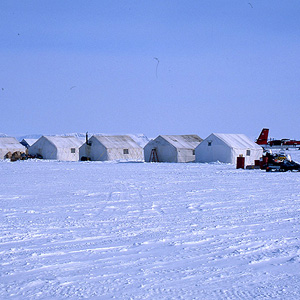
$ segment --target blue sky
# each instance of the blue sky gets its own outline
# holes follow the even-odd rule
[[[54,134],[86,131],[118,134],[127,133],[143,133],[152,138],[160,134],[184,134],[195,133],[204,138],[212,132],[227,133],[244,133],[254,139],[263,127],[269,127],[271,137],[300,138],[299,114],[300,108],[300,1],[227,0],[187,1],[97,1],[93,0],[77,1],[27,1],[1,0],[0,8],[0,132],[12,135],[20,135],[37,133]]]

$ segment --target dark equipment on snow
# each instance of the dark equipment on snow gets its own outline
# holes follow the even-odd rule
[[[265,169],[268,172],[277,172],[296,171],[300,172],[300,164],[297,163],[291,160],[290,156],[285,155],[284,153],[274,154],[268,152],[263,156],[262,160],[263,164],[261,169]]]

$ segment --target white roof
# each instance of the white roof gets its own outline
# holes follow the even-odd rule
[[[39,139],[35,139],[25,138],[20,142],[24,142],[23,141],[27,143],[30,147],[32,145]]]
[[[202,139],[197,135],[161,135],[161,137],[171,144],[176,148],[182,148],[193,149],[197,147],[202,141]]]
[[[126,134],[129,136],[141,147],[144,148],[145,146],[149,141],[148,137],[143,134]]]
[[[58,148],[66,148],[79,147],[84,143],[81,141],[73,136],[42,136],[48,140]]]
[[[126,135],[106,136],[98,136],[94,135],[93,137],[97,139],[104,147],[108,149],[113,148],[118,148],[116,149],[125,148],[141,148],[131,137]]]
[[[245,135],[243,134],[226,134],[215,133],[211,134],[214,135],[225,143],[232,148],[241,149],[241,148],[254,149],[262,149],[261,147]],[[209,139],[209,138],[210,137],[206,138]]]
[[[24,150],[24,146],[20,144],[18,140],[16,138],[12,137],[0,137],[0,148],[6,148],[4,149],[10,148]]]

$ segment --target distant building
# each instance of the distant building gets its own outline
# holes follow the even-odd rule
[[[254,160],[258,160],[263,154],[263,149],[258,145],[243,134],[223,134],[211,133],[196,149],[196,162],[214,162],[218,161],[226,163],[235,164],[236,166],[237,157],[241,156],[245,156],[245,165],[250,165],[254,164]]]
[[[126,135],[108,136],[101,136],[93,135],[88,141],[81,146],[79,151],[81,160],[88,159],[94,161],[109,161],[116,160],[139,161],[144,161],[143,148],[138,145],[132,138]]]
[[[191,162],[195,161],[195,148],[201,143],[202,139],[197,135],[161,135],[156,138],[148,143],[144,148],[145,161],[148,162]]]
[[[4,159],[6,155],[6,154],[10,152],[11,154],[17,151],[24,152],[25,154],[26,148],[22,145],[21,145],[17,139],[13,137],[0,137],[0,159]]]
[[[27,149],[35,143],[38,139],[36,139],[24,138],[20,143],[27,148]]]
[[[41,155],[45,159],[51,159],[65,161],[79,161],[79,148],[82,144],[82,141],[78,140],[75,136],[42,136],[31,146],[29,147],[28,152],[31,155]]]

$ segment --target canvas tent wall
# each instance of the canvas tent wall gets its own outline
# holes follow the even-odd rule
[[[226,163],[236,164],[237,158],[238,156],[243,155],[245,158],[245,165],[254,165],[254,160],[258,160],[263,154],[263,149],[258,145],[243,134],[221,134],[213,133],[206,138],[195,150],[196,154],[196,162],[214,162],[218,161]]]
[[[37,139],[24,138],[20,143],[28,149],[28,148],[34,144],[37,140]]]
[[[26,148],[22,145],[21,145],[17,139],[13,137],[0,137],[0,159],[4,159],[6,154],[9,152],[13,153],[17,151],[24,152],[25,154]]]
[[[109,161],[116,160],[139,161],[144,161],[143,148],[138,145],[132,138],[126,135],[110,136],[99,136],[93,135],[88,141],[88,143],[86,143],[81,146],[79,151],[81,159],[87,158],[93,161]]]
[[[42,136],[28,149],[28,153],[32,155],[41,155],[45,159],[52,159],[66,161],[79,161],[79,148],[83,143],[75,137],[71,136]]]
[[[148,162],[156,161],[161,162],[193,162],[195,159],[195,148],[201,143],[202,139],[197,135],[161,135],[156,138],[148,143],[144,148],[145,161]],[[155,159],[155,155],[157,155],[157,159]]]

